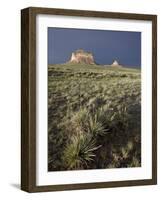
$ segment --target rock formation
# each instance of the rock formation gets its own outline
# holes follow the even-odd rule
[[[82,64],[95,64],[94,58],[92,53],[84,51],[83,49],[79,49],[74,52],[72,54],[69,62],[71,63]]]
[[[115,61],[110,65],[113,67],[121,67],[121,66],[118,62],[117,60],[113,60]]]
[[[95,62],[93,54],[90,52],[88,52],[82,49],[79,49],[73,52],[72,53],[70,60],[69,59],[68,63],[79,64],[83,64],[92,65],[97,63]],[[107,66],[116,67],[122,67],[117,60],[114,60],[112,64],[111,65],[107,65]]]

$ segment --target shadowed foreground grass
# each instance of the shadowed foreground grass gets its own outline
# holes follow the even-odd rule
[[[119,168],[128,167],[137,167],[141,166],[141,77],[140,70],[134,69],[112,67],[93,65],[77,65],[65,64],[63,65],[52,65],[48,66],[48,170],[51,171],[70,170],[91,169]]]

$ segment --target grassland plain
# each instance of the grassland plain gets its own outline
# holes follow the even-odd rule
[[[114,67],[98,65],[68,64],[49,65],[48,68],[48,171],[55,171],[89,169],[121,168],[134,167],[141,167],[141,73],[140,69],[136,69],[121,67]]]

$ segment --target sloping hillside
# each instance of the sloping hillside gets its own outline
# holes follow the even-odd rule
[[[49,171],[69,170],[80,169],[100,169],[109,168],[132,167],[139,167],[141,164],[141,103],[141,77],[140,70],[135,69],[111,67],[98,65],[67,63],[69,64],[55,65],[48,65],[48,133],[49,131],[48,139],[49,143],[48,166]]]

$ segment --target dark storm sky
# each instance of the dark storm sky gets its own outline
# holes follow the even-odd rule
[[[116,31],[98,30],[76,29],[60,28],[48,28],[48,64],[54,64],[63,63],[67,62],[70,58],[72,52],[78,49],[83,49],[92,52],[94,56],[95,62],[99,64],[112,64],[113,60],[117,60],[121,64],[127,66],[134,66],[140,68],[141,64],[141,33],[139,32]]]

